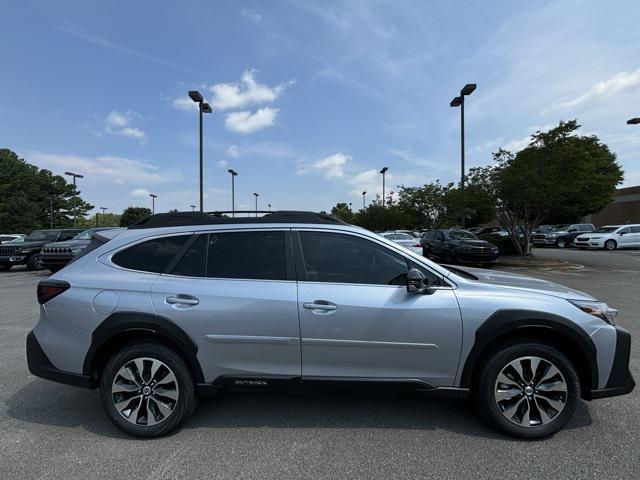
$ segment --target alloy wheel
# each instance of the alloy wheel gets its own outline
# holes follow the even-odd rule
[[[111,394],[114,407],[122,417],[132,424],[143,426],[151,426],[161,423],[171,416],[177,404],[179,395],[178,383],[175,374],[166,364],[156,359],[146,357],[141,357],[128,361],[118,371],[112,383]]]
[[[512,361],[501,370],[496,379],[494,390],[494,398],[497,406],[502,415],[511,422],[522,427],[535,427],[548,424],[557,418],[563,410],[567,401],[567,384],[565,378],[557,367],[548,360],[534,356],[526,356]]]

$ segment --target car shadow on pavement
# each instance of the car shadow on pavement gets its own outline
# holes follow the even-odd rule
[[[344,428],[445,430],[465,435],[506,440],[512,440],[495,431],[483,422],[469,401],[463,398],[445,397],[429,393],[409,392],[390,392],[342,390],[332,391],[321,390],[313,392],[224,392],[214,397],[203,397],[192,417],[185,422],[183,429],[293,428],[332,429]],[[95,434],[119,438],[130,438],[113,426],[103,413],[98,392],[61,385],[43,380],[34,380],[6,400],[8,416],[26,422],[68,428],[81,427]],[[593,423],[586,402],[579,402],[576,414],[565,429],[583,428]]]

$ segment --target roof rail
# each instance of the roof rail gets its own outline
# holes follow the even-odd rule
[[[321,224],[332,224],[347,225],[347,223],[329,214],[304,211],[239,211],[190,212],[176,212],[153,214],[138,221],[128,227],[130,229],[136,229],[157,228],[179,226],[235,224],[270,223],[298,223]],[[229,217],[228,214],[264,214],[259,217]]]

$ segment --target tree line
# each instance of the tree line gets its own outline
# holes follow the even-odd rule
[[[599,211],[611,202],[616,188],[623,181],[623,173],[614,153],[594,135],[584,136],[575,133],[580,126],[576,120],[560,121],[557,127],[534,133],[527,147],[514,154],[502,149],[493,154],[493,164],[470,169],[463,190],[453,184],[443,185],[438,181],[418,187],[399,186],[397,195],[392,193],[385,199],[385,208],[379,196],[364,209],[353,213],[346,203],[338,203],[330,212],[344,220],[371,230],[379,231],[395,229],[429,229],[459,226],[464,204],[465,226],[470,227],[496,221],[508,231],[516,253],[529,254],[529,237],[535,226],[542,224],[574,223],[585,216]]]

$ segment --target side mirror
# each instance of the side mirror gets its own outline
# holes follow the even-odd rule
[[[429,293],[430,289],[425,276],[421,270],[415,268],[411,268],[407,274],[407,293]]]
[[[621,236],[625,234],[627,232],[619,232],[618,234]]]

